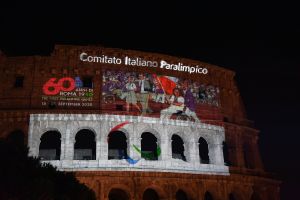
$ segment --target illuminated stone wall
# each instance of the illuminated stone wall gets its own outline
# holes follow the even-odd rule
[[[48,131],[54,130],[61,133],[61,155],[59,161],[48,161],[62,170],[106,170],[129,171],[157,171],[174,172],[191,173],[214,174],[229,175],[228,166],[224,166],[222,143],[224,140],[224,129],[223,127],[199,123],[195,123],[190,121],[172,120],[159,121],[159,119],[143,117],[110,115],[52,114],[35,114],[30,117],[29,139],[28,144],[30,148],[30,155],[38,157],[39,153],[39,147],[42,134]],[[124,121],[130,122],[127,126],[119,129],[127,135],[128,152],[131,159],[141,160],[134,164],[128,163],[126,159],[118,160],[108,160],[108,143],[107,139],[111,129]],[[96,143],[96,160],[74,160],[74,146],[76,133],[82,129],[88,129],[95,133]],[[157,144],[162,151],[157,160],[149,160],[141,159],[141,155],[132,148],[133,144],[140,149],[141,147],[141,135],[145,132],[149,132],[155,135],[157,139]],[[185,154],[187,161],[172,158],[171,139],[173,134],[180,135],[184,142]],[[210,164],[201,164],[199,156],[198,138],[204,137],[208,144],[209,152]]]

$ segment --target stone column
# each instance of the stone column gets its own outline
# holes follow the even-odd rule
[[[195,134],[194,137],[193,136],[189,142],[188,142],[186,146],[190,149],[189,151],[189,155],[190,161],[187,162],[191,162],[191,164],[195,166],[195,165],[199,165],[200,163],[199,148],[199,144],[197,140]]]
[[[64,156],[65,154],[64,159],[67,160],[73,160],[74,158],[74,149],[75,137],[74,139],[71,135],[71,131],[70,126],[71,126],[70,122],[68,123],[67,124],[66,128],[65,145],[65,151]]]
[[[40,138],[39,137],[35,137],[33,136],[36,135],[38,136],[39,134],[40,129],[33,129],[34,125],[32,125],[36,122],[31,122],[29,133],[28,142],[28,146],[30,147],[29,150],[29,156],[38,157],[39,151],[39,142]],[[35,132],[34,130],[39,130]],[[29,119],[32,120],[34,119]]]
[[[127,143],[128,147],[127,147],[129,155],[129,157],[135,160],[137,160],[141,159],[141,154],[133,147],[135,146],[139,149],[141,150],[141,139],[139,135],[140,134],[135,131],[135,125],[137,125],[133,123],[131,127],[131,132],[129,134],[129,138],[127,139]]]
[[[162,127],[161,129],[162,131],[160,133],[160,145],[158,142],[158,146],[159,144],[161,149],[161,153],[160,160],[166,161],[172,159],[172,152],[171,139],[169,135],[168,136],[168,131],[167,129]]]
[[[223,149],[223,147],[222,149],[223,145],[219,143],[215,144],[212,144],[213,148],[212,150],[213,152],[213,160],[212,164],[220,165],[224,165]]]
[[[66,141],[65,137],[66,137],[64,133],[61,133],[61,140],[60,138],[61,145],[60,156],[60,160],[64,160],[65,158],[65,145],[66,147],[65,142],[66,144],[65,139]]]
[[[96,140],[96,160],[100,160],[101,150],[101,146],[100,135],[97,135]]]
[[[101,160],[108,160],[108,134],[110,129],[109,127],[109,123],[108,125],[107,121],[101,121],[101,127],[100,125],[101,129],[100,130],[102,138],[99,142],[100,146],[99,144],[100,151],[98,159]]]

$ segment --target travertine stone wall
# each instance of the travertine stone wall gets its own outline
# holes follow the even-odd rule
[[[87,114],[34,114],[30,116],[29,135],[28,144],[30,148],[30,156],[39,156],[39,147],[42,134],[51,130],[58,131],[61,135],[61,160],[57,161],[48,161],[60,169],[65,170],[117,170],[130,171],[134,170],[143,171],[158,171],[192,173],[221,174],[225,175],[228,174],[228,167],[224,165],[222,143],[225,138],[224,127],[188,121],[172,120],[167,120],[161,121],[157,118],[152,118],[139,116]],[[133,164],[129,164],[125,159],[121,160],[108,160],[108,146],[107,137],[113,127],[125,121],[130,122],[119,130],[124,132],[127,138],[128,150],[129,156],[135,160],[140,159],[139,163]],[[74,146],[76,133],[83,129],[89,129],[95,134],[96,144],[96,160],[74,160]],[[141,148],[141,135],[145,132],[151,132],[157,139],[157,143],[162,152],[157,161],[148,160],[142,159],[140,154],[133,150],[132,143]],[[172,158],[171,141],[172,134],[177,134],[183,139],[185,149],[184,153],[187,158],[186,162],[182,160]],[[198,141],[201,136],[207,141],[209,150],[210,164],[204,164],[200,163]]]

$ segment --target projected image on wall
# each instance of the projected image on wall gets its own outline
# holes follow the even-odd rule
[[[154,74],[132,72],[107,70],[103,72],[102,99],[102,109],[107,111],[124,112],[130,115],[138,115],[158,117],[162,120],[167,119],[172,119],[189,120],[199,122],[200,120],[197,114],[199,111],[199,105],[207,105],[219,107],[219,89],[213,86],[204,84],[186,79],[162,75]]]

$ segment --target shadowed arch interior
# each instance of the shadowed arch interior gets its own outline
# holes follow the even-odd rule
[[[110,190],[108,197],[109,200],[129,200],[129,198],[127,194],[124,190],[116,188],[114,188]]]
[[[171,139],[172,141],[172,158],[179,159],[186,161],[186,158],[184,154],[184,143],[181,137],[176,134],[173,134]]]
[[[228,146],[226,142],[224,141],[222,142],[223,154],[224,160],[224,164],[228,166],[230,165],[229,160],[229,155]]]
[[[157,143],[157,139],[152,133],[148,132],[144,132],[141,137],[142,138],[141,143],[141,153],[142,158],[146,159],[147,160],[158,160],[158,156],[157,149],[158,148]]]
[[[57,131],[47,131],[42,135],[40,140],[41,140],[39,148],[39,157],[43,160],[58,160],[60,159],[61,149],[61,134]]]
[[[204,199],[205,200],[214,200],[213,197],[210,192],[206,191],[208,192],[205,192]]]
[[[75,139],[76,141],[74,147],[74,159],[77,160],[95,160],[96,158],[96,150],[95,133],[90,130],[86,129],[82,129],[76,134]]]
[[[237,200],[237,199],[233,193],[230,193],[228,197],[229,197],[229,200]]]
[[[113,131],[115,132],[111,132],[108,137],[108,159],[126,159],[128,158],[127,151],[127,139],[126,134],[120,131]]]
[[[186,194],[183,190],[178,190],[176,193],[176,200],[188,200],[188,198]]]
[[[202,137],[200,137],[198,143],[199,141],[199,150],[200,162],[203,164],[208,164],[210,163],[209,154],[208,144],[204,138]]]
[[[143,194],[143,200],[159,200],[159,197],[157,193],[154,189],[147,189]]]

